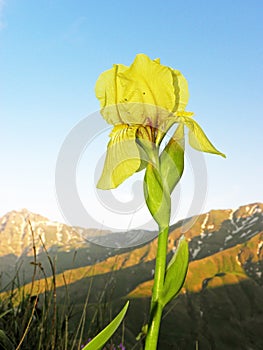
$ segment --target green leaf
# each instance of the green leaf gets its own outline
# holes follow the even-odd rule
[[[197,122],[190,117],[185,116],[181,116],[183,117],[180,117],[180,121],[189,128],[189,135],[188,133],[189,140],[189,144],[195,149],[199,151],[215,154],[220,155],[225,158],[226,156],[215,148]]]
[[[154,220],[158,223],[159,227],[164,228],[169,226],[170,218],[171,201],[170,196],[168,189],[164,188],[162,180],[158,171],[153,165],[152,163],[149,163],[146,169],[144,180],[144,192],[146,203],[152,216],[153,216]]]
[[[166,181],[170,192],[171,193],[180,179],[183,173],[184,167],[184,128],[183,124],[179,124],[174,134],[166,146],[161,154],[160,159],[160,165],[161,173],[163,181]]]
[[[163,290],[161,295],[160,300],[163,306],[164,306],[179,293],[184,283],[187,272],[189,255],[188,248],[188,244],[185,238],[183,236],[179,241],[179,243],[175,253],[172,258],[167,267]]]
[[[9,350],[14,350],[15,348],[8,336],[7,336],[3,330],[0,330],[0,349]]]
[[[84,350],[97,350],[101,349],[106,342],[110,339],[117,329],[122,321],[127,311],[129,305],[129,301],[127,301],[127,302],[123,308],[117,316],[112,320],[110,324],[109,324],[94,338],[82,349]]]

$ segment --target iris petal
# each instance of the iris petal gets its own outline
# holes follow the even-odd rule
[[[99,99],[101,107],[102,108],[101,113],[103,117],[108,123],[113,125],[122,123],[123,121],[119,112],[118,104],[123,98],[122,93],[121,95],[122,89],[118,77],[118,73],[125,71],[128,67],[124,65],[119,64],[112,66],[114,67],[102,73],[99,77],[96,83],[95,88],[96,97]]]
[[[171,69],[173,77],[174,90],[175,96],[175,106],[174,104],[173,112],[180,111],[184,111],[188,103],[189,98],[189,94],[188,85],[186,78],[184,77],[180,71]]]
[[[185,114],[185,116],[182,116],[178,117],[179,121],[188,127],[189,131],[188,135],[189,143],[193,148],[199,151],[215,154],[220,155],[225,158],[226,156],[215,148],[197,122],[190,117]]]
[[[131,66],[126,70],[119,73],[120,82],[123,89],[122,93],[124,100],[119,102],[130,104],[130,105],[126,107],[130,109],[130,115],[124,115],[123,119],[126,123],[135,122],[134,119],[130,120],[129,118],[136,118],[136,124],[144,124],[146,119],[149,118],[154,126],[158,125],[159,107],[167,111],[172,111],[175,103],[173,76],[170,68],[162,65],[158,61],[152,60],[147,56],[143,54],[138,54]]]
[[[98,182],[97,187],[101,189],[110,189],[115,188],[132,175],[139,169],[141,164],[140,155],[138,147],[136,143],[136,133],[139,126],[135,125],[131,126],[121,124],[123,125],[116,125],[113,129],[110,135],[111,138],[107,148],[107,152],[103,170],[101,177]]]
[[[105,120],[112,125],[123,124],[138,124],[145,125],[149,124],[155,127],[162,125],[169,116],[169,112],[184,111],[189,98],[187,81],[179,71],[160,64],[160,59],[151,60],[146,54],[138,54],[130,67],[119,64],[114,65],[111,69],[104,72],[98,78],[95,88],[96,95],[100,102],[102,115]]]

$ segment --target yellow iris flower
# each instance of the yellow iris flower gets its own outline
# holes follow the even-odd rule
[[[95,88],[96,95],[100,102],[102,116],[109,124],[113,125],[103,171],[97,187],[103,189],[115,188],[133,174],[144,166],[140,148],[138,141],[145,139],[154,145],[158,146],[168,129],[175,123],[181,123],[189,128],[189,142],[191,146],[201,151],[223,155],[213,146],[197,123],[190,117],[194,114],[185,111],[189,96],[187,80],[179,71],[161,64],[159,59],[151,60],[146,54],[138,54],[130,67],[120,64],[116,64],[110,69],[102,73],[97,80]]]

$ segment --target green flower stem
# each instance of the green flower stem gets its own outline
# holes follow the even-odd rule
[[[160,230],[158,240],[158,245],[156,258],[155,273],[153,290],[151,304],[150,318],[148,330],[146,340],[145,346],[145,350],[153,350],[157,348],[158,339],[161,320],[162,312],[164,306],[160,302],[160,296],[163,288],[166,269],[167,244],[168,238],[169,226],[165,228]]]

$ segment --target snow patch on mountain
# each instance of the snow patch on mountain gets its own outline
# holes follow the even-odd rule
[[[258,245],[257,252],[257,256],[259,257],[261,253],[261,251],[263,248],[263,241],[260,241]]]
[[[200,234],[201,238],[204,238],[206,235],[205,231],[206,227],[209,217],[209,213],[210,212],[206,213],[203,223],[201,225],[201,230]]]
[[[233,216],[234,210],[230,210],[229,215],[229,220],[232,221],[233,220]]]

